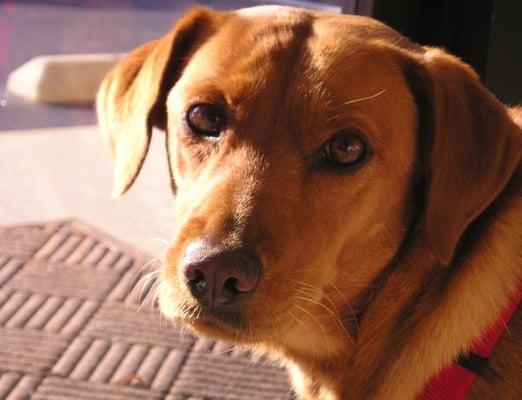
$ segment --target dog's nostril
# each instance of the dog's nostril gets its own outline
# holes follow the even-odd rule
[[[200,292],[204,292],[207,286],[207,284],[206,280],[203,279],[205,278],[201,278],[193,281],[193,286]]]
[[[204,292],[207,286],[207,281],[204,274],[201,270],[197,269],[192,271],[186,276],[186,277],[189,284],[191,286],[199,292]]]
[[[197,269],[194,271],[193,271],[189,279],[191,281],[197,281],[204,280],[205,278],[204,274],[201,270]]]
[[[234,277],[231,277],[226,280],[223,285],[223,290],[229,293],[234,295],[242,292],[237,288],[238,283],[238,279]]]

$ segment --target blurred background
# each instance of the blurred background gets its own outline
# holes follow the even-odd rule
[[[95,126],[96,120],[91,104],[49,104],[28,100],[7,91],[6,84],[9,74],[36,56],[102,53],[112,55],[125,53],[137,46],[163,35],[187,9],[199,5],[221,10],[229,10],[261,4],[281,4],[372,16],[381,20],[420,43],[441,46],[458,55],[474,67],[488,87],[505,103],[520,104],[522,89],[522,0],[462,0],[458,1],[374,0],[294,0],[280,1],[228,0],[201,1],[179,0],[1,0],[0,5],[0,224],[12,224],[71,217],[84,219],[145,250],[156,253],[163,250],[159,243],[171,238],[174,222],[170,217],[174,197],[170,194],[161,134],[155,134],[150,155],[136,184],[122,200],[114,201],[109,198],[112,166],[108,152],[103,146]],[[31,70],[22,75],[22,80],[37,73]],[[53,85],[61,85],[60,78]]]

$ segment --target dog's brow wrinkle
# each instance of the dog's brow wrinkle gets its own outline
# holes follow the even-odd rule
[[[348,102],[343,103],[343,105],[347,105],[355,103],[372,99],[377,97],[380,96],[386,92],[385,88],[377,93],[372,95],[355,99],[347,101]]]

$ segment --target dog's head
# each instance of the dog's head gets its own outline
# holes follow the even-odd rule
[[[188,14],[164,37],[135,50],[115,68],[102,84],[97,103],[100,123],[116,157],[114,194],[124,193],[133,182],[146,155],[152,126],[165,130],[172,184],[177,194],[177,234],[167,256],[162,275],[161,308],[167,316],[182,319],[200,331],[216,336],[245,341],[291,340],[301,351],[335,352],[336,340],[323,341],[324,330],[343,332],[351,316],[348,303],[355,300],[398,255],[413,227],[442,265],[450,263],[464,230],[492,201],[507,182],[520,157],[520,134],[499,103],[483,88],[470,68],[442,51],[417,46],[384,25],[367,18],[317,13],[281,7],[261,7],[228,14],[199,9]]]

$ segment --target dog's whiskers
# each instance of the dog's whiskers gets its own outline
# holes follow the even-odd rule
[[[300,280],[290,278],[289,280],[295,283],[300,286],[302,290],[309,290],[313,293],[319,296],[323,295],[322,294],[322,290],[313,285]]]
[[[126,292],[125,297],[129,296],[131,292],[138,291],[138,296],[137,300],[138,302],[137,311],[141,310],[144,304],[144,293],[153,293],[156,291],[155,287],[158,281],[157,276],[159,275],[160,271],[156,264],[161,261],[157,258],[152,258],[136,271],[132,279],[135,283],[130,286]]]
[[[286,310],[287,314],[296,322],[302,326],[303,328],[307,328],[306,327],[302,320],[301,320],[296,316],[289,310]]]
[[[167,239],[160,237],[153,237],[148,240],[150,242],[159,242],[168,246],[170,245],[170,243]]]
[[[347,330],[345,326],[342,322],[340,318],[337,314],[337,308],[335,304],[331,298],[323,291],[308,283],[299,280],[291,279],[295,282],[303,286],[299,287],[293,289],[298,293],[303,294],[306,296],[311,296],[317,298],[315,301],[309,298],[295,297],[298,299],[304,300],[315,304],[328,311],[328,312],[339,326],[347,337],[355,344],[355,339]],[[330,304],[331,308],[317,300],[321,299],[322,297]],[[352,314],[355,319],[355,315],[352,309]]]
[[[323,303],[304,297],[298,296],[294,297],[299,300],[307,301],[308,302],[318,306],[327,311],[328,313],[335,322],[339,327],[347,338],[348,338],[353,342],[354,342],[353,338],[346,329],[344,325],[336,313]]]
[[[156,288],[159,284],[158,276],[161,271],[152,271],[143,275],[142,275],[140,279],[134,287],[139,290],[137,311],[141,310],[145,304],[145,298],[151,293],[155,293]]]
[[[306,314],[313,320],[317,323],[323,333],[324,341],[328,356],[329,355],[332,354],[331,353],[329,340],[328,342],[328,336],[326,330],[323,325],[316,316],[315,316],[303,307],[297,304],[296,307],[298,309],[302,312]]]
[[[357,317],[355,313],[353,308],[348,300],[343,294],[339,288],[334,284],[329,285],[335,290],[336,290],[339,295],[346,305],[351,313],[354,324],[355,330],[355,337],[356,339],[359,335],[359,327]]]
[[[161,260],[157,257],[153,257],[142,266],[138,269],[137,273],[141,273],[149,268],[154,263],[161,263]]]
[[[287,310],[286,313],[295,321],[300,325],[302,326],[304,330],[306,330],[306,326],[305,323],[289,310]],[[314,347],[312,347],[311,352],[312,357],[311,362],[311,369],[313,370],[315,362],[315,360],[316,352]]]
[[[355,339],[359,334],[359,330],[358,321],[355,312],[353,308],[347,299],[341,291],[335,284],[329,285],[337,292],[350,311],[354,323],[355,331],[355,338],[350,335],[349,336],[355,343]],[[335,310],[337,309],[334,303],[329,296],[324,293],[321,293],[318,288],[308,283],[299,280],[291,279],[295,282],[306,287],[302,287],[301,290],[306,290],[304,289],[310,290],[312,294],[321,295],[330,303]],[[375,287],[371,285],[367,285],[363,287]]]

